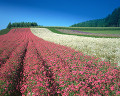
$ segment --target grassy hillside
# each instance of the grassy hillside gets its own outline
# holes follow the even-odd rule
[[[0,31],[0,35],[2,35],[6,34],[11,30],[9,29],[3,29],[1,30]]]

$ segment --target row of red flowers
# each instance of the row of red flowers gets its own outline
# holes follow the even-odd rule
[[[111,66],[110,63],[104,61],[100,61],[100,59],[90,56],[85,55],[70,48],[52,43],[44,40],[32,34],[32,32],[27,28],[19,28],[17,29],[13,29],[7,34],[0,37],[1,42],[0,47],[0,58],[1,66],[0,73],[1,71],[0,79],[0,83],[2,86],[0,90],[2,95],[19,95],[17,94],[24,96],[42,96],[40,95],[47,96],[53,95],[58,96],[91,96],[115,96],[120,95],[120,69],[116,66]],[[6,50],[7,47],[10,50]]]

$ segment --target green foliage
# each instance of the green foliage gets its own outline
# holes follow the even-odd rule
[[[10,21],[7,27],[9,30],[12,26],[11,23]]]
[[[116,9],[112,12],[112,14],[107,16],[106,19],[106,23],[107,25],[106,26],[116,27],[120,27],[120,22],[119,24],[120,16],[120,7]]]
[[[120,7],[116,9],[112,12],[113,13],[109,15],[105,18],[101,19],[91,20],[84,22],[72,25],[71,27],[120,27]]]
[[[9,28],[16,27],[27,27],[38,26],[38,24],[34,22],[26,22],[14,23],[10,24],[12,23],[10,22],[7,27],[7,28],[11,29]]]
[[[0,35],[6,34],[11,30],[7,28],[7,29],[0,30]]]

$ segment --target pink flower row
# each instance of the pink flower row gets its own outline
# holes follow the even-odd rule
[[[20,29],[14,29],[12,30],[7,34],[3,36],[4,40],[2,44],[0,45],[2,49],[3,50],[7,53],[11,52],[11,55],[9,55],[9,59],[6,59],[6,63],[2,64],[0,72],[1,72],[2,88],[4,89],[1,94],[17,94],[16,92],[17,92],[23,96],[42,96],[40,95],[46,96],[55,95],[70,96],[68,95],[75,96],[84,96],[82,95],[89,96],[100,96],[105,95],[116,96],[120,94],[120,70],[117,66],[115,67],[110,65],[110,63],[103,61],[101,61],[97,58],[90,56],[85,55],[70,48],[52,43],[44,40],[32,34],[32,33],[29,28],[22,28]],[[8,42],[11,44],[7,46],[11,48],[10,51],[6,51],[7,45],[5,43],[5,38],[7,43]],[[15,37],[15,39],[8,39],[9,35],[11,36],[13,34]],[[11,45],[14,40],[17,42],[16,45],[12,46]],[[9,89],[12,85],[13,89]],[[15,78],[20,77],[17,79]]]
[[[17,89],[19,89],[19,82],[17,81],[20,81],[20,77],[19,76],[21,75],[21,71],[20,69],[22,65],[22,60],[25,54],[25,50],[27,46],[28,40],[28,34],[24,33],[26,34],[22,34],[23,31],[18,29],[15,31],[19,30],[18,31],[15,35],[14,30],[11,30],[8,34],[8,35],[5,35],[3,39],[4,39],[5,42],[6,40],[5,44],[3,43],[2,45],[4,49],[5,46],[6,50],[2,49],[5,51],[2,51],[7,53],[5,54],[1,53],[3,54],[0,56],[2,56],[1,60],[2,62],[2,58],[3,60],[6,54],[8,57],[9,55],[8,60],[6,57],[5,60],[6,59],[4,63],[3,61],[0,69],[1,76],[0,74],[0,81],[2,82],[0,82],[2,86],[1,87],[1,91],[0,89],[2,96],[5,96],[2,94],[14,94]],[[14,39],[10,38],[12,39],[9,39],[9,34],[11,36],[12,34]],[[17,41],[17,38],[21,38],[21,39]],[[7,48],[7,45],[8,41],[10,44],[9,46],[9,43]],[[8,51],[10,50],[14,50],[12,51]],[[7,50],[8,47],[9,50]]]
[[[23,42],[24,42],[25,37],[24,39],[25,34],[23,35],[22,36],[22,31],[21,31],[18,29],[14,30],[16,29],[11,29],[13,30],[9,30],[11,31],[7,34],[0,36],[1,37],[0,40],[1,40],[0,47],[0,66],[2,66],[2,64],[6,62],[7,58],[8,60],[10,56],[15,49]],[[15,31],[17,31],[16,35],[15,32]]]

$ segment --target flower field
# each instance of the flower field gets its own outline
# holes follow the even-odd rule
[[[7,34],[0,36],[0,86],[0,96],[119,96],[120,94],[120,68],[116,66],[111,66],[110,62],[101,61],[99,58],[96,58],[92,56],[88,56],[83,54],[83,53],[61,45],[46,41],[34,35],[29,28],[16,28],[18,29],[13,29],[8,32]]]
[[[113,63],[111,64],[118,63],[118,66],[120,66],[120,38],[95,38],[91,37],[77,36],[61,34],[54,33],[47,29],[43,28],[31,28],[32,33],[41,38],[48,41],[54,42],[54,43],[70,47],[78,51],[80,51],[84,53],[85,54],[90,55],[101,58],[103,60],[108,60],[106,61]]]
[[[83,35],[87,35],[91,36],[89,35],[94,36],[99,36],[112,37],[120,37],[120,35],[118,34],[109,34],[95,33],[85,32],[76,30],[72,30],[60,29],[55,29],[63,33],[74,34],[80,35],[78,34]],[[108,31],[108,33],[109,33],[109,32]]]

